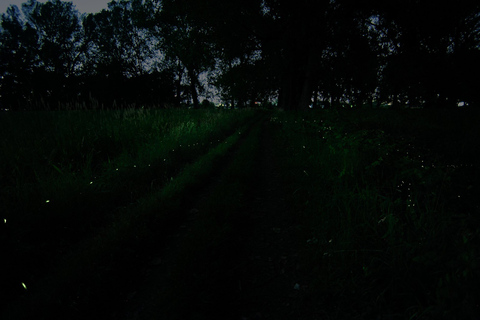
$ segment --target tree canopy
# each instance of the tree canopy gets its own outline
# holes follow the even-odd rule
[[[153,106],[170,107],[188,104],[200,108],[200,96],[208,97],[208,88],[215,88],[215,95],[227,103],[242,107],[277,99],[280,107],[287,109],[303,109],[316,106],[335,107],[346,103],[359,106],[387,103],[397,106],[434,107],[442,108],[455,107],[461,101],[473,106],[480,103],[479,81],[480,65],[480,5],[479,1],[457,0],[454,6],[447,2],[402,0],[361,2],[350,0],[205,0],[125,0],[111,1],[107,9],[94,14],[80,14],[71,2],[52,0],[44,3],[28,0],[20,9],[13,5],[0,17],[0,102],[3,108],[20,109],[55,108],[60,105],[103,106]]]

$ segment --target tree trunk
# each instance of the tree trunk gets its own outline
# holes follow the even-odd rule
[[[309,109],[309,108],[312,103],[312,98],[314,90],[314,76],[315,62],[317,58],[312,49],[313,45],[303,54],[306,54],[306,62],[302,63],[302,68],[300,69],[301,75],[303,79],[303,84],[300,99],[298,103],[298,109],[301,110]]]
[[[198,109],[199,107],[198,95],[197,90],[196,84],[198,81],[198,77],[194,69],[195,68],[188,68],[188,74],[190,81],[190,88],[192,99],[192,101],[194,109]]]
[[[285,73],[280,90],[279,99],[279,107],[286,110],[294,110],[297,106],[297,102],[298,102],[301,90],[301,86],[298,85],[298,78],[294,74],[292,71]]]
[[[313,97],[312,107],[315,109],[317,108],[318,102],[318,87],[317,87],[314,92]]]
[[[308,109],[311,103],[312,96],[313,92],[312,87],[312,83],[311,79],[309,75],[310,72],[307,72],[307,74],[303,82],[301,94],[300,98],[298,102],[298,110],[303,110]]]
[[[303,110],[308,109],[311,102],[313,91],[313,71],[315,58],[313,54],[312,50],[298,49],[296,48],[292,53],[288,62],[287,68],[283,75],[282,86],[280,90],[279,102],[279,106],[284,109],[297,110]]]
[[[178,80],[176,80],[176,90],[175,105],[176,107],[180,107],[181,103],[181,98],[182,90],[181,86],[182,76],[183,72],[179,72],[178,76]]]

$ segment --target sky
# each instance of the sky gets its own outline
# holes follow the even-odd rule
[[[112,0],[70,0],[67,2],[72,2],[76,7],[77,10],[81,13],[95,13],[107,8],[107,4]],[[27,2],[27,0],[0,0],[0,14],[6,12],[7,8],[11,5],[16,5],[21,10],[21,4]],[[46,2],[46,0],[38,0],[38,2]]]

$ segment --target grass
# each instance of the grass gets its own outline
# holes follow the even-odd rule
[[[43,191],[41,186],[34,190],[27,190],[26,186],[39,185],[52,185],[52,180],[71,180],[82,180],[90,182],[105,174],[119,169],[145,166],[160,159],[173,159],[169,156],[173,149],[211,142],[225,135],[230,128],[247,116],[247,111],[237,119],[237,115],[213,111],[176,110],[172,111],[158,110],[125,110],[123,111],[70,111],[58,112],[2,113],[0,118],[2,138],[1,142],[2,152],[0,156],[1,164],[2,187],[7,187],[10,192],[17,195],[31,195],[40,191],[45,198],[50,190]],[[25,190],[11,190],[10,186],[24,186]],[[27,199],[17,199],[22,203]]]
[[[49,316],[55,311],[66,314],[76,314],[75,309],[81,310],[81,316],[91,316],[90,311],[97,315],[102,315],[101,307],[109,311],[110,303],[118,303],[119,293],[125,293],[126,289],[137,277],[129,272],[146,261],[155,250],[155,246],[161,246],[166,236],[170,234],[185,217],[185,206],[181,203],[190,202],[191,190],[213,170],[212,166],[232,148],[240,136],[236,133],[183,169],[179,175],[165,185],[161,190],[151,193],[140,199],[138,205],[128,207],[120,211],[114,221],[93,237],[84,239],[78,248],[63,257],[52,273],[37,284],[37,290],[31,299],[36,317]],[[127,279],[126,281],[117,282],[113,279]],[[25,318],[32,316],[27,314]]]
[[[119,111],[16,113],[0,113],[3,153],[1,159],[3,218],[8,222],[1,224],[2,250],[9,259],[2,267],[2,302],[8,305],[5,318],[50,318],[70,316],[80,318],[122,318],[127,316],[111,313],[122,299],[137,286],[151,260],[162,255],[168,239],[185,223],[190,226],[169,256],[168,277],[161,272],[145,277],[153,283],[137,298],[145,309],[141,316],[147,320],[161,313],[169,319],[202,318],[221,314],[228,318],[246,297],[231,297],[242,272],[242,250],[248,227],[243,226],[245,211],[254,211],[248,201],[258,196],[261,174],[258,163],[263,112],[249,111],[126,110]],[[282,203],[294,222],[295,237],[304,245],[297,248],[302,271],[307,273],[300,292],[311,308],[311,314],[332,319],[474,319],[478,315],[480,226],[477,199],[479,174],[475,158],[479,145],[478,113],[465,110],[443,112],[422,110],[323,110],[300,113],[273,112],[268,136],[261,143],[273,143],[275,166],[283,172]],[[190,221],[192,208],[198,213]]]
[[[436,118],[424,113],[398,115],[395,111],[381,114],[323,112],[304,114],[279,113],[273,120],[283,131],[279,139],[293,156],[284,170],[289,173],[292,210],[303,215],[308,252],[304,257],[312,272],[313,282],[310,294],[336,318],[365,319],[378,317],[391,319],[444,318],[473,319],[478,309],[474,297],[478,295],[478,243],[480,232],[478,217],[478,206],[474,201],[475,188],[465,179],[467,172],[474,173],[469,152],[459,148],[450,135],[458,137],[475,129],[473,120],[457,115],[456,121],[448,122],[442,117]],[[474,149],[478,143],[473,137],[462,136],[462,141]],[[432,133],[442,141],[427,150]],[[470,183],[475,183],[477,176],[469,176]],[[468,161],[451,164],[452,159]],[[449,122],[449,128],[440,127]]]
[[[255,156],[258,152],[259,144],[260,127],[261,123],[257,122],[252,128],[250,132],[245,132],[244,139],[231,155],[232,159],[220,172],[216,183],[203,190],[209,195],[193,204],[200,214],[189,227],[188,232],[175,249],[172,258],[172,265],[167,268],[168,276],[160,272],[152,282],[164,284],[154,288],[148,292],[148,303],[138,319],[151,319],[160,314],[169,319],[199,319],[228,318],[239,312],[236,310],[238,279],[232,276],[243,256],[242,245],[239,241],[243,229],[242,225],[247,218],[244,210],[250,189],[255,168]]]
[[[68,265],[63,270],[85,268],[86,261],[79,257],[92,255],[96,257],[103,254],[115,244],[136,228],[135,221],[140,212],[151,211],[159,203],[149,199],[168,198],[198,181],[200,172],[211,170],[211,161],[233,144],[240,128],[255,114],[249,111],[229,112],[162,111],[129,110],[125,111],[81,112],[52,112],[17,114],[2,114],[5,132],[2,143],[8,153],[2,154],[3,165],[2,203],[6,204],[1,217],[7,221],[2,226],[2,244],[10,261],[1,268],[10,277],[2,279],[2,301],[6,302],[18,295],[26,295],[24,284],[33,292],[39,281],[59,263]],[[53,283],[71,283],[64,276],[54,277]],[[34,133],[45,138],[40,140],[30,138]],[[87,246],[86,253],[79,254],[81,246]],[[79,273],[79,277],[90,274],[91,270]],[[207,158],[202,160],[201,154],[207,154]],[[176,202],[169,199],[169,206]],[[73,273],[65,272],[71,277]],[[41,293],[44,298],[49,295]]]

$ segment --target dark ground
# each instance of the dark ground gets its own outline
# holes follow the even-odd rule
[[[213,236],[205,243],[195,237],[206,224],[211,224],[205,214],[216,215],[206,211],[211,207],[212,198],[219,195],[218,186],[221,190],[232,177],[225,176],[226,163],[211,177],[189,208],[189,217],[170,238],[167,245],[152,256],[151,263],[142,270],[143,279],[124,300],[121,308],[113,312],[115,318],[136,319],[313,319],[314,312],[304,294],[308,284],[307,276],[303,274],[299,260],[300,239],[295,214],[289,210],[285,200],[285,182],[281,172],[281,157],[286,156],[273,140],[274,125],[263,119],[253,166],[243,173],[249,177],[239,183],[248,184],[235,187],[243,191],[238,201],[216,206],[233,212],[222,221],[218,238]],[[232,151],[228,160],[232,162],[238,149]],[[213,234],[219,230],[210,230]],[[198,250],[193,248],[198,244]]]

